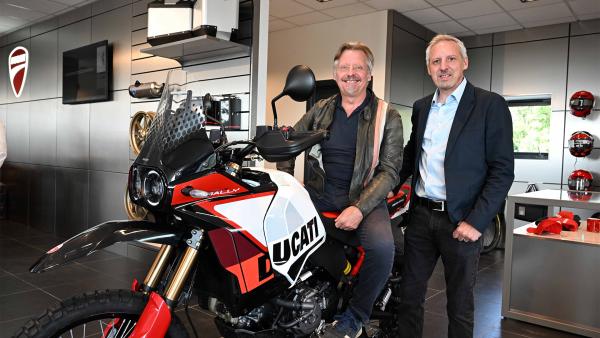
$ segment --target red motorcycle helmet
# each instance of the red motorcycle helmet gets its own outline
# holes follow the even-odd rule
[[[568,195],[571,200],[576,201],[590,201],[593,196],[594,195],[590,192],[582,191],[568,191]]]
[[[576,157],[584,157],[589,155],[593,149],[594,138],[591,134],[586,131],[575,131],[571,136],[568,143],[569,145],[569,150],[572,155]]]
[[[568,179],[568,186],[570,190],[579,191],[587,191],[591,190],[591,186],[593,181],[593,175],[588,171],[579,169],[572,172]]]
[[[575,116],[584,118],[591,113],[594,106],[595,99],[592,93],[587,91],[576,91],[571,97],[570,101],[571,114]]]

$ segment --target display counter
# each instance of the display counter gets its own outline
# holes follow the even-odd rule
[[[554,215],[562,207],[600,211],[600,192],[593,192],[583,197],[566,191],[556,190],[544,190],[534,192],[509,196],[507,200],[507,218],[502,309],[502,316],[591,337],[600,337],[600,233],[587,232],[585,219],[578,230],[573,232],[563,231],[559,234],[549,234],[537,235],[526,232],[528,227],[535,227],[534,222],[514,229],[515,204],[539,205],[548,206],[548,215]]]

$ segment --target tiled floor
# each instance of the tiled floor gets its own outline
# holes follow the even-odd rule
[[[536,338],[541,337],[561,337],[568,338],[580,336],[510,319],[502,319],[501,314],[504,250],[496,250],[490,253],[481,256],[475,291],[475,320],[474,337],[481,338],[490,338],[505,337],[509,338],[526,337]],[[446,301],[445,284],[442,265],[439,261],[429,282],[425,310],[424,337],[446,337],[448,321],[446,313]]]
[[[43,252],[61,241],[57,238],[15,223],[0,220],[0,338],[9,337],[31,317],[40,314],[45,309],[59,300],[88,291],[98,289],[123,288],[128,289],[133,276],[141,280],[150,262],[146,264],[107,252],[99,252],[75,263],[39,275],[29,274],[28,269]],[[567,333],[508,319],[504,320],[500,318],[503,259],[503,251],[497,251],[481,257],[475,297],[476,305],[475,336],[483,338],[510,337],[577,337]],[[426,304],[424,337],[429,338],[445,337],[447,331],[446,300],[442,267],[438,266],[429,282],[429,287]],[[196,328],[202,337],[219,337],[218,333],[209,314],[193,305],[190,311]],[[177,313],[183,322],[189,326],[181,311]]]

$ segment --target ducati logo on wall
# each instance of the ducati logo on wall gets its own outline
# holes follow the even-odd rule
[[[27,49],[20,46],[13,49],[10,53],[8,59],[9,72],[10,80],[14,95],[18,98],[22,93],[25,83],[27,74],[29,59],[29,55]]]

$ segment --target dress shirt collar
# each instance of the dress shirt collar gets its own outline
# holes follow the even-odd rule
[[[455,102],[460,102],[461,99],[465,89],[467,81],[465,76],[463,79],[460,84],[451,95],[449,95],[447,100],[446,101],[447,104],[449,98],[452,97],[457,101]],[[432,100],[432,106],[436,104],[437,102],[437,98],[439,93],[439,89],[436,89],[435,93]]]

